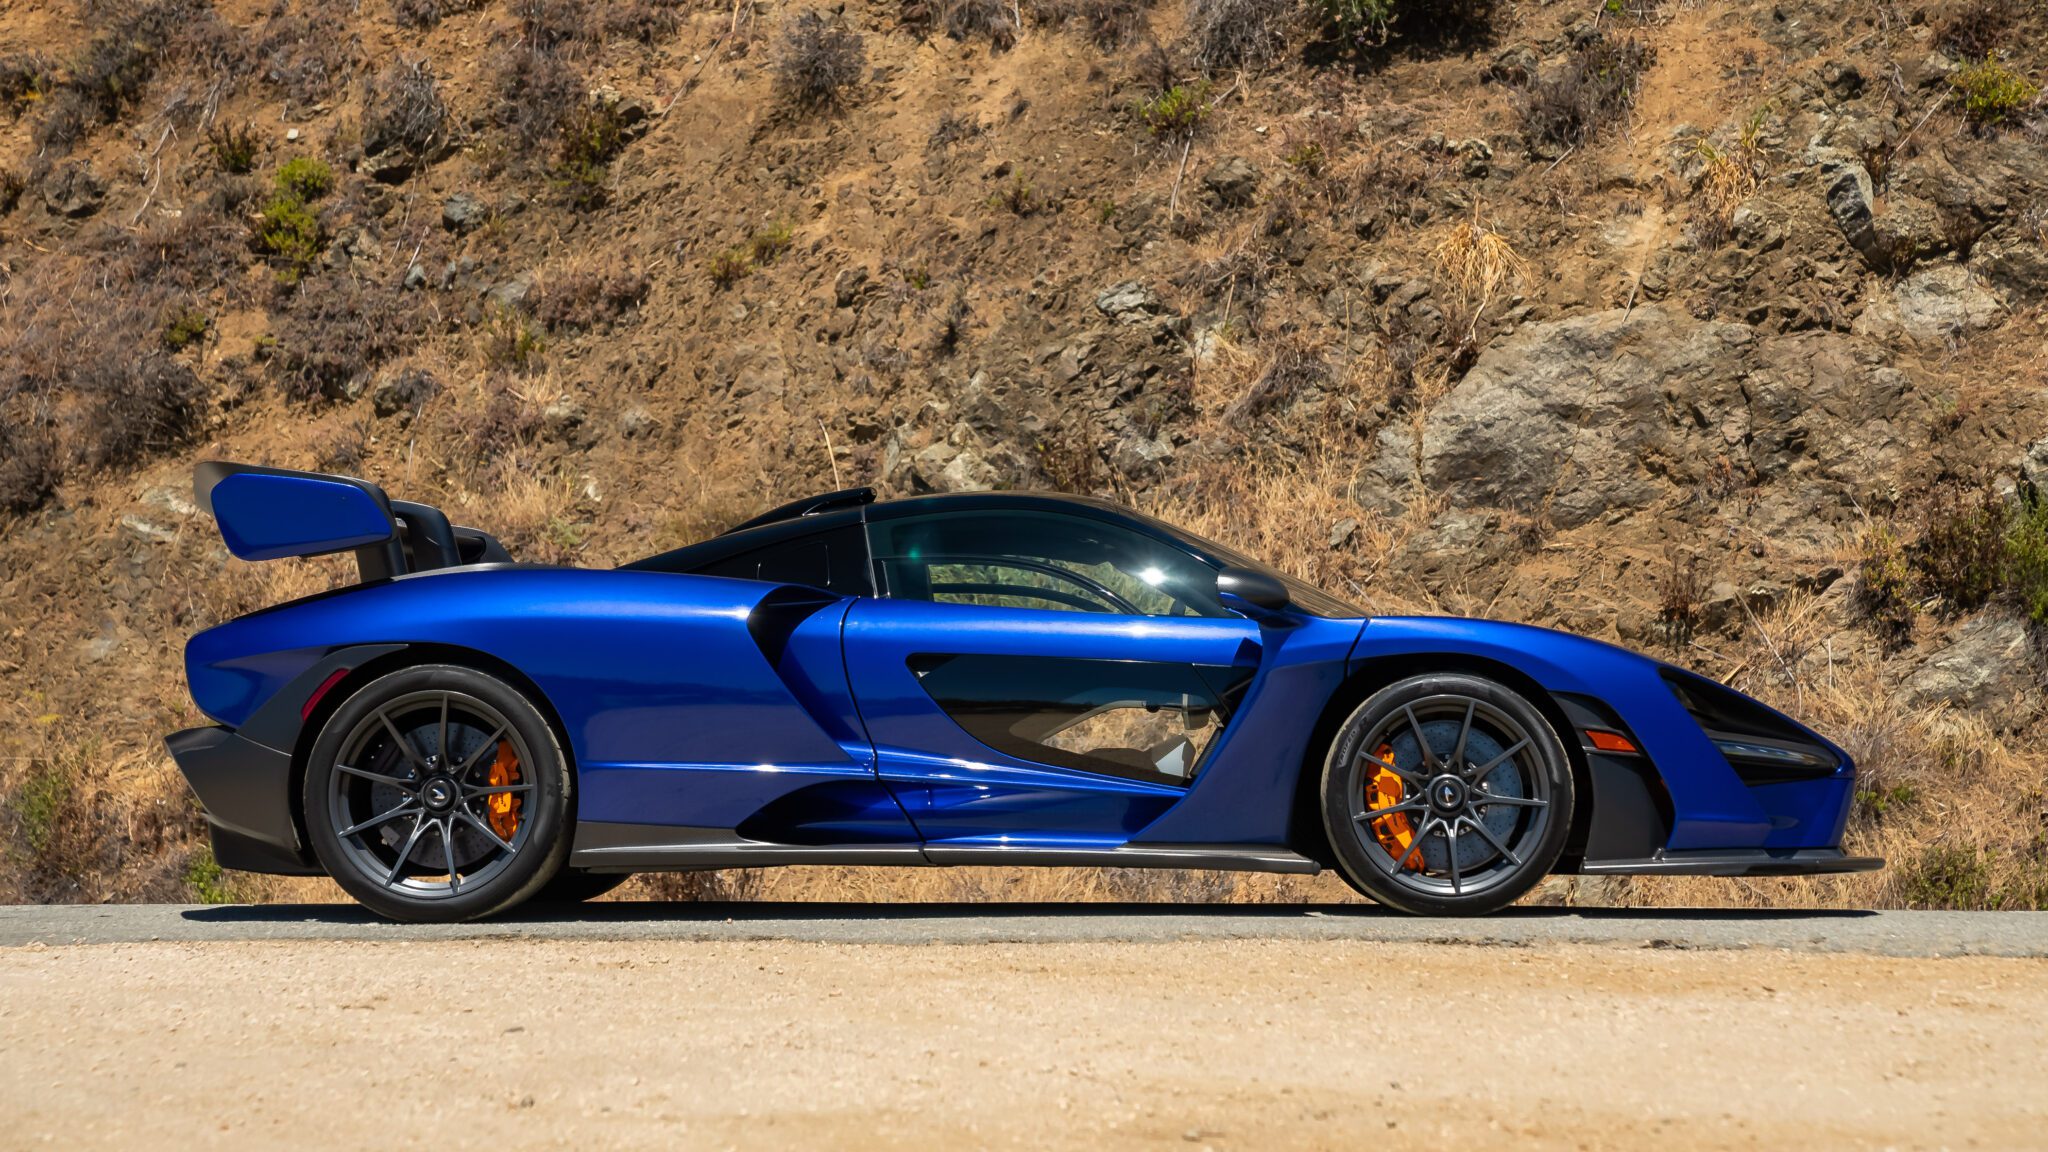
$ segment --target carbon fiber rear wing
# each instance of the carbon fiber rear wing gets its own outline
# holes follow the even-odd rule
[[[240,559],[253,561],[354,551],[361,580],[367,582],[418,572],[487,562],[508,562],[511,558],[498,540],[480,530],[452,525],[440,510],[423,504],[389,499],[379,486],[356,478],[218,461],[197,464],[193,476],[196,503],[214,517],[229,551]]]

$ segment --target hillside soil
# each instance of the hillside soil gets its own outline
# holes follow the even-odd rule
[[[887,495],[1042,487],[1115,498],[1266,559],[1378,613],[1455,613],[1555,626],[1645,650],[1751,692],[1841,742],[1863,769],[1845,847],[1894,861],[1883,873],[1813,881],[1557,882],[1544,900],[2048,908],[2048,381],[2047,14],[2019,0],[1401,1],[1387,35],[1342,37],[1304,0],[857,0],[812,11],[802,0],[15,0],[0,6],[0,900],[318,899],[332,888],[220,873],[161,735],[205,722],[186,696],[181,646],[197,629],[354,579],[347,561],[236,562],[190,496],[193,463],[217,458],[360,475],[502,537],[519,560],[608,567],[707,536],[788,498],[864,483]],[[641,894],[917,899],[1261,899],[1335,896],[1268,879],[836,872],[642,881]]]

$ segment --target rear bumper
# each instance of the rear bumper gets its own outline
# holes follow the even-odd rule
[[[1580,867],[1580,874],[1742,876],[1793,876],[1877,871],[1885,864],[1882,858],[1848,856],[1838,849],[1745,849],[1694,851],[1660,851],[1647,858],[1587,861]]]
[[[176,732],[166,739],[166,747],[205,809],[217,862],[225,868],[277,874],[316,875],[321,873],[301,842],[292,813],[290,756],[240,736],[225,727],[207,727]]]

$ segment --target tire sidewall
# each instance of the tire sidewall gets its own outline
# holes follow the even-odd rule
[[[1340,728],[1323,768],[1320,797],[1325,830],[1334,857],[1347,882],[1374,901],[1407,912],[1425,915],[1481,915],[1511,904],[1545,877],[1561,855],[1570,831],[1575,801],[1571,764],[1555,729],[1544,714],[1520,694],[1496,682],[1475,675],[1445,673],[1410,677],[1373,693],[1353,711]],[[1539,768],[1549,784],[1553,813],[1542,840],[1525,858],[1523,871],[1500,885],[1469,896],[1435,896],[1406,889],[1387,879],[1352,826],[1348,803],[1361,744],[1380,723],[1404,705],[1439,695],[1460,695],[1478,699],[1508,714],[1530,734]]]
[[[303,780],[306,823],[310,845],[329,876],[361,904],[388,918],[411,921],[461,921],[499,912],[531,896],[555,877],[567,855],[572,775],[553,728],[524,695],[484,672],[457,665],[421,665],[382,675],[349,696],[327,719],[309,754]],[[498,710],[522,739],[532,758],[542,763],[528,766],[535,787],[521,811],[532,823],[525,843],[503,872],[450,898],[424,899],[407,895],[361,873],[334,831],[330,807],[332,777],[344,742],[357,725],[390,700],[419,691],[453,691],[473,696]]]

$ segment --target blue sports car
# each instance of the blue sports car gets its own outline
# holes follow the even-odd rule
[[[801,864],[1129,866],[1313,873],[1329,867],[1374,901],[1416,914],[1478,914],[1503,908],[1550,873],[1784,875],[1875,869],[1839,848],[1854,785],[1851,759],[1820,735],[1719,683],[1600,642],[1519,625],[1460,619],[1374,617],[1194,535],[1098,499],[982,492],[877,502],[868,488],[831,493],[777,508],[709,540],[606,571],[517,564],[494,537],[353,478],[208,462],[194,483],[233,555],[249,561],[353,551],[362,582],[251,614],[194,635],[185,654],[193,699],[218,725],[172,734],[168,748],[205,807],[219,863],[238,870],[329,875],[372,911],[400,920],[460,920],[498,913],[530,898],[588,899],[636,872]]]

